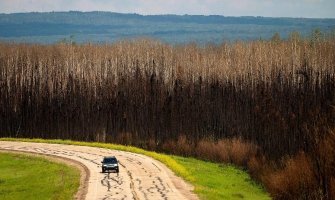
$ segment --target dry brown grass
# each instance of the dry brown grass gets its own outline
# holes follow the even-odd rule
[[[262,181],[264,182],[267,189],[273,196],[276,199],[306,199],[319,198],[318,189],[318,183],[314,174],[313,166],[310,158],[303,153],[299,153],[298,155],[283,162],[284,165],[283,168],[266,175],[262,177]]]
[[[249,160],[247,164],[247,168],[250,175],[255,179],[261,182],[262,181],[261,178],[262,177],[266,174],[270,174],[272,170],[269,166],[270,166],[265,157],[261,155],[256,155],[258,156],[252,156]]]
[[[323,194],[329,199],[334,199],[335,197],[334,193],[335,193],[334,187],[335,169],[335,131],[331,130],[322,138],[318,145],[318,151],[314,152],[313,151],[314,164],[315,172],[319,182],[320,187],[321,185],[322,194]]]
[[[197,145],[195,150],[197,155],[199,158],[206,159],[214,161],[225,162],[229,162],[229,158],[228,149],[224,142],[222,141],[217,142],[219,143],[213,143],[215,142],[205,140],[201,140]]]
[[[335,174],[334,161],[335,157],[334,150],[335,138],[334,131],[328,131],[317,144],[317,149],[311,150],[307,153],[301,152],[294,156],[290,156],[284,159],[280,162],[268,161],[263,155],[258,155],[251,158],[248,162],[248,169],[253,178],[263,183],[274,199],[334,199],[334,180]]]
[[[244,141],[240,138],[235,138],[231,139],[225,139],[214,142],[206,140],[201,140],[197,145],[195,149],[196,155],[201,158],[219,162],[232,163],[241,166],[246,166],[250,158],[254,157],[257,153],[258,147],[252,143]]]
[[[163,145],[162,144],[162,149],[167,152],[169,152],[176,155],[189,156],[193,156],[195,151],[194,150],[194,145],[189,141],[185,135],[180,135],[177,140],[172,140],[172,139],[165,141]]]
[[[257,151],[257,146],[249,142],[243,142],[240,138],[238,139],[233,139],[231,142],[230,156],[232,163],[234,163],[241,166],[246,166],[250,158],[256,155]]]

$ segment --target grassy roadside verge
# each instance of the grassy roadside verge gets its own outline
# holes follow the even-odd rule
[[[72,199],[74,195],[78,190],[80,177],[80,172],[75,168],[62,163],[56,163],[40,157],[16,153],[10,153],[0,152],[0,199],[5,199],[9,200],[13,199],[54,199],[61,200]]]
[[[32,142],[45,143],[62,144],[86,146],[97,147],[118,150],[142,154],[153,158],[163,163],[179,176],[190,182],[191,184],[195,186],[195,193],[198,194],[201,199],[242,199],[255,200],[270,199],[269,195],[265,191],[262,187],[251,180],[249,175],[244,171],[230,165],[222,165],[220,164],[207,162],[191,158],[185,158],[177,156],[172,156],[145,150],[136,147],[92,142],[81,142],[66,140],[55,140],[33,139],[2,138],[1,138],[0,141],[11,141]]]

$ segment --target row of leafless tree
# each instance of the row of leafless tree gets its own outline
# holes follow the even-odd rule
[[[154,139],[158,150],[165,141],[184,135],[194,144],[205,137],[215,141],[221,138],[239,137],[256,142],[266,152],[275,158],[296,152],[301,149],[308,150],[314,141],[313,128],[327,128],[334,125],[335,118],[331,108],[335,103],[334,69],[335,65],[335,41],[331,39],[319,41],[291,41],[273,42],[269,41],[239,42],[214,46],[199,47],[195,45],[172,46],[149,40],[125,41],[110,45],[76,45],[64,44],[52,45],[14,44],[0,43],[0,136],[25,137],[61,138],[91,141],[119,142],[146,147],[148,139]]]

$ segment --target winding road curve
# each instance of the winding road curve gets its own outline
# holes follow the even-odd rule
[[[180,178],[174,175],[173,172],[160,162],[146,156],[128,152],[91,147],[68,145],[36,143],[0,141],[0,150],[7,151],[16,151],[40,154],[71,160],[85,166],[88,176],[84,184],[84,194],[80,198],[91,200],[99,199],[100,200],[125,200],[129,199],[140,200],[147,200],[169,199],[173,200],[194,199],[199,199],[192,192],[192,187]],[[115,155],[119,161],[120,173],[101,173],[101,161],[104,156],[110,156]]]

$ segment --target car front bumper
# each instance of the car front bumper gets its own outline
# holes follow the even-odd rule
[[[118,171],[119,167],[117,166],[102,166],[102,169],[103,171],[112,170]]]

